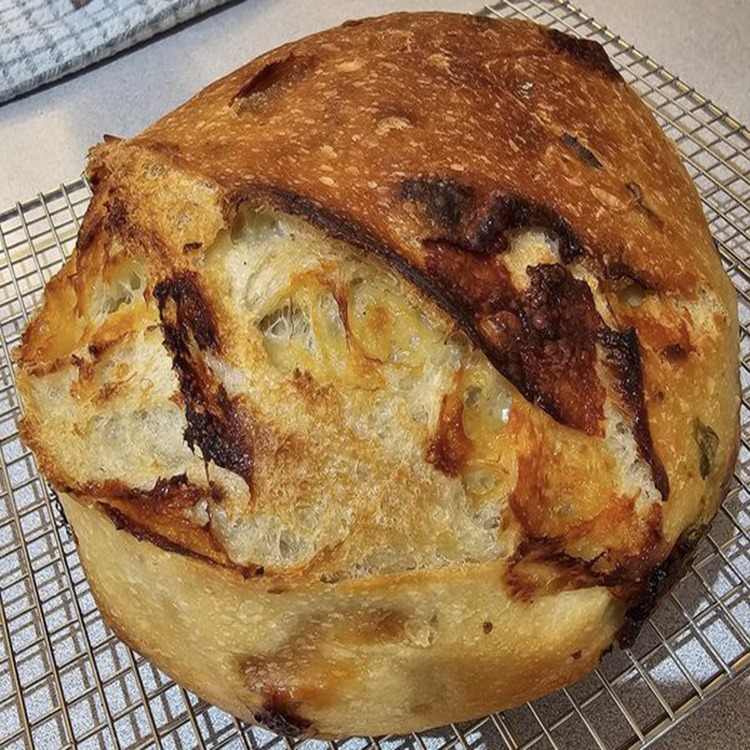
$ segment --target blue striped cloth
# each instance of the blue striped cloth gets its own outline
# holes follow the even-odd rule
[[[226,0],[0,0],[0,103],[8,100],[114,54],[228,1]]]

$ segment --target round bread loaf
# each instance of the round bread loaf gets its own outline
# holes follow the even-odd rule
[[[631,639],[713,516],[728,488],[738,446],[738,326],[735,300],[687,172],[646,107],[622,80],[599,45],[525,22],[426,12],[352,22],[271,51],[216,83],[128,141],[109,137],[91,152],[88,171],[94,193],[72,258],[52,281],[17,354],[18,382],[24,405],[23,435],[64,504],[96,602],[115,633],[187,688],[241,718],[286,734],[332,737],[403,732],[468,719],[539,696],[585,676],[613,644]]]

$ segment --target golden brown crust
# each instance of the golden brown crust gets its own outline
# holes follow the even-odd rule
[[[26,405],[24,433],[48,479],[71,496],[87,567],[101,603],[134,647],[159,657],[177,678],[238,715],[296,733],[406,730],[471,716],[537,695],[586,673],[616,634],[630,638],[727,492],[738,443],[737,316],[734,295],[712,242],[697,196],[673,146],[597,45],[523,22],[428,13],[400,14],[354,23],[275,49],[221,80],[131,140],[107,140],[92,151],[88,170],[95,191],[73,259],[49,285],[44,308],[27,330],[18,356],[20,389]],[[285,618],[282,641],[272,647],[249,638],[241,665],[221,661],[231,644],[218,636],[222,680],[211,684],[216,663],[168,653],[117,591],[142,588],[158,559],[180,576],[186,608],[202,621],[207,613],[194,598],[203,575],[220,609],[263,609]],[[303,218],[289,230],[284,251],[298,265],[279,298],[258,302],[238,250],[247,210]],[[293,514],[292,531],[306,527],[299,508],[333,531],[293,564],[268,566],[232,544],[230,530],[262,523],[289,547],[269,517]],[[142,429],[149,450],[130,451],[124,467],[113,450],[77,468],[54,443],[56,431],[70,429],[83,446],[109,434],[96,420],[122,412],[147,425],[152,410],[169,428]],[[395,406],[384,426],[349,418],[385,409],[379,396],[410,388],[418,366],[389,367],[401,327],[440,382],[420,381],[411,398],[434,389],[434,401],[408,411],[409,431],[401,433]],[[298,316],[307,294],[336,312],[323,321],[330,351],[308,341],[293,356],[267,340],[281,311]],[[124,575],[99,568],[97,558],[121,544]],[[431,620],[435,606],[454,612],[456,635]],[[561,633],[546,634],[543,613],[571,616]],[[355,674],[346,659],[362,659],[383,684]],[[481,541],[472,548],[456,527],[465,515]],[[70,419],[44,412],[49,399],[71,408]],[[366,303],[368,274],[380,284],[377,304]],[[400,660],[412,671],[399,680],[386,668]],[[361,718],[363,695],[383,716]],[[153,613],[173,594],[147,595]],[[247,640],[228,617],[225,637]],[[408,436],[393,451],[388,434]],[[323,253],[321,236],[341,242]],[[310,266],[306,251],[324,258]]]
[[[86,508],[71,496],[60,496],[78,537],[83,565],[100,609],[116,633],[134,649],[153,658],[179,683],[246,721],[267,723],[273,731],[333,738],[350,734],[375,735],[406,732],[438,725],[450,715],[458,722],[525,699],[582,678],[595,665],[614,634],[622,613],[601,588],[565,592],[561,598],[543,597],[517,610],[498,582],[504,563],[469,567],[458,577],[455,571],[424,571],[331,584],[311,582],[287,590],[275,588],[260,577],[244,580],[228,571],[139,542],[132,536],[118,531],[97,506]],[[507,634],[519,626],[536,646],[533,650]],[[170,587],[169,605],[165,604],[163,588]]]
[[[110,146],[112,151],[144,147],[216,184],[229,208],[249,198],[262,198],[318,224],[327,232],[386,255],[463,324],[505,376],[555,418],[596,435],[600,431],[602,393],[592,366],[591,343],[602,323],[595,319],[552,332],[554,347],[545,342],[545,331],[492,264],[493,255],[503,251],[507,227],[547,225],[560,236],[563,262],[581,262],[602,280],[645,279],[651,292],[692,297],[696,288],[720,272],[718,258],[702,249],[711,241],[687,175],[648,112],[596,50],[595,45],[529,24],[464,16],[399,14],[328,32],[324,47],[314,37],[271,52],[218,82],[131,141]],[[636,419],[639,445],[652,465],[657,485],[666,497],[667,477],[652,445],[640,390],[637,355],[621,382],[634,384],[628,399]],[[477,293],[476,274],[487,275],[499,300]],[[461,253],[476,271],[454,266],[445,244]],[[518,350],[519,340],[533,348]]]

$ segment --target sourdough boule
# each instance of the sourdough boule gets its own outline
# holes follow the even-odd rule
[[[738,327],[734,293],[713,243],[696,192],[673,146],[597,44],[524,22],[435,13],[393,15],[346,24],[273,50],[212,85],[132,139],[108,138],[91,151],[88,173],[94,192],[72,257],[52,281],[16,355],[24,436],[66,509],[92,591],[106,621],[122,639],[196,694],[241,718],[289,735],[345,736],[406,732],[476,717],[544,694],[587,675],[613,643],[631,638],[714,514],[727,490],[738,447]]]

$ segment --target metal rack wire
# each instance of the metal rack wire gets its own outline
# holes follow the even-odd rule
[[[487,15],[526,17],[601,42],[627,81],[642,95],[680,151],[697,186],[726,267],[737,288],[742,329],[742,442],[734,486],[685,578],[661,604],[632,649],[609,654],[594,675],[568,689],[518,708],[468,724],[405,737],[355,738],[333,744],[313,740],[295,744],[261,729],[248,727],[190,694],[120,642],[105,625],[95,606],[71,538],[59,516],[54,498],[39,476],[33,458],[20,441],[17,425],[19,407],[9,356],[51,276],[73,250],[76,232],[91,195],[81,179],[0,213],[0,607],[0,747],[12,750],[23,748],[246,748],[252,750],[288,750],[302,743],[304,750],[469,750],[473,748],[635,748],[650,745],[750,666],[750,294],[750,133],[734,119],[616,35],[562,0],[509,0],[481,11]]]

